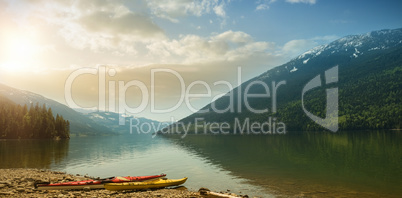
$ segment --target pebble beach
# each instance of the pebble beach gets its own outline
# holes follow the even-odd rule
[[[34,188],[34,182],[49,182],[53,183],[85,180],[89,178],[85,176],[68,174],[63,172],[59,172],[47,170],[31,169],[0,169],[0,197],[67,197],[169,197],[173,198],[176,197],[202,197],[199,192],[193,192],[188,190],[184,187],[180,187],[176,188],[135,191],[110,191],[102,189],[98,190],[38,190]]]

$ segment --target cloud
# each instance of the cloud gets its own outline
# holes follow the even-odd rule
[[[274,54],[274,44],[269,42],[253,41],[252,35],[239,31],[226,31],[219,33],[213,33],[206,37],[193,34],[181,35],[174,39],[168,38],[163,31],[152,19],[147,13],[135,12],[119,2],[111,1],[77,1],[71,5],[62,1],[44,2],[38,1],[39,4],[31,5],[36,10],[28,14],[28,19],[39,18],[41,26],[35,23],[26,23],[38,31],[36,32],[47,40],[44,46],[48,46],[52,51],[47,53],[40,59],[44,61],[41,67],[67,67],[71,65],[77,65],[85,67],[106,63],[123,66],[141,66],[153,64],[188,64],[209,62],[242,60],[252,56],[268,56]],[[220,1],[205,1],[204,4],[208,5],[210,12],[214,14],[213,7],[223,5]],[[180,2],[189,2],[185,1],[172,1],[173,3]],[[7,22],[12,20],[2,20]]]
[[[134,47],[140,43],[145,43],[166,38],[164,31],[155,23],[147,13],[130,10],[126,5],[119,1],[110,1],[106,0],[100,1],[77,1],[70,3],[63,1],[37,1],[19,2],[25,6],[32,9],[24,12],[28,19],[34,18],[42,21],[42,24],[46,23],[48,27],[52,27],[55,31],[53,36],[61,36],[65,43],[73,47],[81,50],[86,49],[96,52],[105,52],[122,55],[127,54],[136,54],[138,50]],[[32,23],[27,22],[26,26]]]
[[[256,8],[256,10],[265,10],[269,9],[269,6],[266,4],[259,4]]]
[[[79,18],[68,21],[65,25],[57,24],[62,26],[60,33],[66,40],[70,44],[80,49],[88,48],[94,51],[100,52],[101,51],[113,51],[116,53],[124,54],[126,53],[133,54],[137,53],[134,47],[136,43],[150,42],[161,39],[165,39],[164,31],[151,20],[148,16],[136,13],[129,12],[124,14],[120,14],[108,11],[96,11],[85,15],[81,15]]]
[[[154,23],[152,22],[150,18],[144,15],[139,14],[135,13],[129,13],[119,16],[113,16],[114,13],[107,12],[103,11],[95,12],[88,15],[82,16],[76,21],[87,30],[91,32],[98,32],[106,34],[113,36],[118,35],[136,35],[143,38],[153,37],[163,35],[163,30]]]
[[[269,5],[277,1],[278,0],[259,0],[255,3],[257,3],[257,6],[255,10],[257,11],[268,10],[270,8]]]
[[[285,1],[293,4],[294,3],[302,3],[311,4],[315,4],[316,2],[316,0],[287,0]]]
[[[250,35],[240,31],[235,32],[230,30],[219,34],[213,35],[209,37],[202,37],[195,35],[187,35],[183,36],[179,39],[168,40],[150,43],[147,47],[150,53],[150,56],[158,56],[158,58],[164,62],[171,63],[180,59],[182,63],[190,64],[189,63],[205,62],[229,60],[235,60],[241,57],[250,56],[254,53],[273,53],[274,45],[273,43],[265,42],[255,42]]]
[[[308,50],[318,45],[318,43],[313,40],[291,40],[284,45],[282,50],[284,54],[286,54],[290,56],[290,57],[294,57],[302,53],[303,52]]]
[[[340,36],[332,35],[328,35],[324,36],[320,36],[314,37],[310,40],[320,41],[326,43],[328,43],[333,41],[340,38],[338,37]]]
[[[224,5],[222,2],[222,4],[215,6],[213,9],[216,15],[221,17],[225,17],[226,15],[226,13],[224,9]]]
[[[255,3],[257,3],[257,5],[255,10],[258,11],[268,10],[270,8],[270,4],[271,4],[277,1],[278,0],[259,0]],[[285,1],[292,4],[297,3],[315,4],[316,2],[316,0],[287,0]]]
[[[213,0],[215,1],[207,0],[201,0],[197,1],[187,0],[149,0],[146,2],[153,15],[169,20],[174,23],[178,23],[180,17],[189,16],[201,16],[205,14],[215,13],[218,17],[225,17],[226,13],[224,9],[226,2],[225,0]]]
[[[325,36],[320,36],[309,39],[304,39],[292,40],[288,42],[283,46],[281,52],[279,53],[290,58],[293,58],[301,54],[306,51],[315,47],[319,45],[326,44],[339,38],[338,36],[332,35],[329,35]]]
[[[240,31],[234,32],[231,30],[229,30],[213,37],[213,39],[218,40],[230,41],[231,42],[240,44],[241,43],[248,43],[253,41],[252,37],[246,33]]]

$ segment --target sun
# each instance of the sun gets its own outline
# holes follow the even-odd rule
[[[27,36],[19,35],[15,35],[8,38],[2,47],[3,54],[0,60],[0,65],[1,69],[8,71],[23,71],[29,69],[29,67],[33,66],[35,61],[35,57],[38,51],[38,48],[33,38]]]

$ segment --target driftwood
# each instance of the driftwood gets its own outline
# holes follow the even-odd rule
[[[208,192],[207,193],[207,194],[219,197],[226,198],[239,198],[241,197],[229,195],[215,192],[210,191]]]
[[[219,193],[208,190],[210,189],[204,188],[200,188],[199,191],[200,194],[203,195],[210,197],[227,198],[237,198],[248,197],[247,195],[245,196],[235,196],[227,194]]]

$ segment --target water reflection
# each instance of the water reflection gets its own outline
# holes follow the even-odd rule
[[[60,163],[68,155],[69,145],[69,140],[4,140],[0,140],[0,168],[50,168],[52,164],[56,163]]]
[[[328,133],[322,132],[296,133],[284,135],[268,136],[232,136],[194,135],[181,139],[177,137],[170,137],[187,148],[194,151],[225,169],[240,177],[249,179],[253,183],[271,190],[276,190],[282,194],[297,195],[308,193],[327,193],[331,192],[338,196],[358,191],[367,196],[396,196],[401,194],[402,178],[401,166],[402,162],[402,137],[400,132],[381,132],[366,131],[362,132],[352,132]]]
[[[70,149],[68,157],[59,164],[53,164],[52,169],[66,171],[70,173],[86,174],[94,176],[105,177],[120,175],[146,175],[162,173],[166,173],[169,178],[175,178],[190,177],[185,184],[188,189],[197,191],[201,187],[207,187],[213,190],[223,190],[230,189],[237,193],[242,192],[251,195],[261,195],[265,197],[270,197],[263,189],[249,184],[242,178],[235,177],[228,171],[206,159],[196,152],[188,149],[175,141],[163,138],[152,138],[146,135],[131,135],[127,136],[104,137],[80,138],[72,138],[70,141]]]

